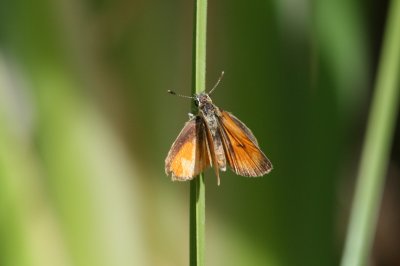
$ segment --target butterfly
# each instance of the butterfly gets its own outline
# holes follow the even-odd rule
[[[261,150],[254,135],[248,127],[231,113],[221,109],[214,104],[209,96],[218,85],[224,75],[223,71],[217,82],[212,89],[208,93],[204,91],[191,97],[178,94],[170,90],[167,92],[178,96],[193,99],[198,110],[198,115],[189,114],[189,120],[184,126],[182,130],[173,144],[165,160],[165,170],[166,174],[171,176],[173,181],[184,181],[191,180],[209,167],[213,167],[217,178],[218,186],[220,183],[219,171],[226,171],[227,166],[235,173],[242,176],[253,177],[262,176],[269,173],[273,168],[270,161]]]

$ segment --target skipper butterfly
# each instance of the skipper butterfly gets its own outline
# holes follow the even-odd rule
[[[253,177],[262,176],[269,173],[273,168],[270,161],[261,150],[255,137],[248,127],[231,113],[225,111],[214,105],[209,95],[212,93],[222,79],[224,72],[222,72],[220,77],[215,85],[209,93],[203,92],[192,97],[177,94],[170,90],[167,92],[178,96],[193,99],[198,109],[198,115],[189,114],[190,119],[184,126],[182,130],[173,144],[165,160],[165,171],[167,175],[171,175],[173,180],[184,181],[192,179],[209,167],[213,166],[218,182],[218,186],[220,183],[219,171],[226,171],[227,165],[235,173],[242,176]]]

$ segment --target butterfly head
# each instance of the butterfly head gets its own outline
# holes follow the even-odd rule
[[[195,100],[195,105],[200,109],[207,104],[212,104],[212,101],[208,94],[206,92],[202,92],[202,93],[195,95],[194,102]]]
[[[196,94],[193,96],[189,96],[178,94],[175,92],[171,90],[168,90],[168,93],[181,97],[186,98],[193,99],[195,103],[196,107],[197,107],[201,110],[202,109],[206,106],[213,106],[212,101],[209,95],[211,95],[220,82],[224,74],[223,70],[218,80],[214,86],[208,93],[204,91],[198,94]]]

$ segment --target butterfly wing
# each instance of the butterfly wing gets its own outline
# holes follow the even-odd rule
[[[167,175],[171,175],[173,180],[185,181],[192,179],[210,166],[210,155],[208,147],[204,121],[198,116],[186,123],[184,127],[173,144],[169,152],[165,161],[165,170]]]
[[[242,122],[236,117],[231,113],[224,111],[222,111],[224,114],[225,112],[229,119],[230,117],[236,125],[243,131],[244,131],[245,135],[250,138],[251,141],[258,146],[258,142],[251,130]]]
[[[221,110],[221,114],[219,117],[221,128],[221,133],[223,136],[224,145],[227,161],[232,170],[239,175],[251,177],[255,177],[264,175],[268,173],[272,170],[272,165],[269,160],[259,148],[256,139],[250,130],[238,119],[228,112]]]

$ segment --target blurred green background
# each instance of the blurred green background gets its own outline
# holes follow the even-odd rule
[[[0,3],[0,266],[52,266],[187,265],[189,248],[189,183],[172,183],[164,172],[164,158],[187,118],[191,102],[166,94],[169,88],[183,94],[190,94],[193,8],[193,1],[147,1],[7,0]],[[207,170],[206,265],[250,265],[305,266],[338,265],[340,259],[371,95],[387,10],[387,1],[224,1],[209,1],[207,79],[210,88],[224,69],[226,76],[212,97],[219,107],[232,112],[251,128],[263,149],[274,165],[272,173],[262,178],[250,179],[224,172],[219,188],[213,172]],[[399,248],[399,186],[398,150],[394,149],[380,221],[370,265],[400,265]]]

